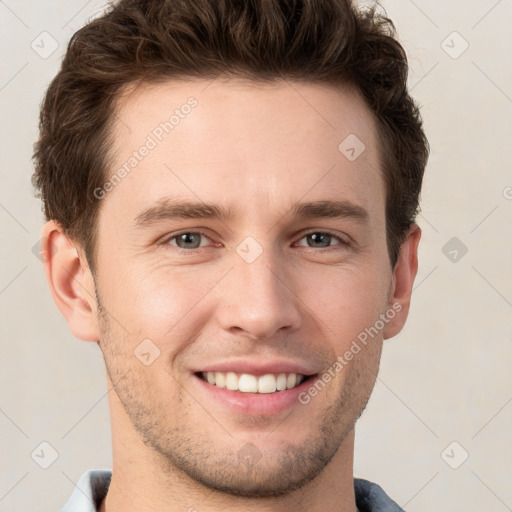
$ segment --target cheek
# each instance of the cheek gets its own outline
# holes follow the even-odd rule
[[[205,307],[206,303],[203,299],[218,281],[217,272],[211,271],[201,273],[191,267],[188,269],[173,267],[171,268],[158,268],[153,271],[131,272],[112,298],[121,309],[119,313],[120,317],[124,319],[132,336],[158,340],[171,339],[176,341],[181,339],[183,334],[188,338],[192,338],[194,329],[199,327],[205,316]]]
[[[374,325],[380,314],[384,312],[387,302],[388,283],[383,275],[376,269],[373,272],[371,267],[364,267],[365,270],[345,267],[332,268],[319,268],[313,271],[305,272],[300,276],[301,301],[306,305],[305,312],[311,312],[311,318],[324,333],[327,339],[332,339],[331,344],[337,353],[344,350],[362,332]]]

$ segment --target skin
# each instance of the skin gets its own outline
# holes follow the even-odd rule
[[[383,341],[403,329],[416,270],[420,229],[414,225],[407,234],[398,262],[393,268],[388,257],[385,226],[385,195],[374,121],[363,101],[352,90],[305,83],[263,83],[215,79],[141,86],[128,89],[118,101],[113,137],[111,173],[120,168],[153,130],[192,95],[199,104],[100,202],[95,276],[81,248],[52,220],[45,225],[47,259],[44,265],[53,296],[76,338],[99,342],[105,361],[112,424],[113,478],[101,511],[287,511],[291,510],[356,512],[353,484],[354,425],[366,405],[376,380]],[[394,305],[402,307],[377,335],[307,404],[296,403],[279,414],[257,416],[243,413],[207,396],[193,372],[211,363],[237,357],[255,360],[293,359],[323,375],[359,334]],[[169,195],[176,199],[213,203],[233,209],[232,219],[166,219],[142,228],[135,225],[136,216]],[[289,214],[293,202],[343,199],[366,209],[367,220],[351,218],[300,219]],[[355,161],[349,161],[337,147],[350,134],[356,134],[367,148]],[[151,365],[143,365],[133,352],[143,339],[150,339],[161,352]],[[263,253],[250,264],[235,251],[248,235],[256,240]],[[180,251],[175,234],[204,233]],[[240,460],[239,451],[248,446],[259,458],[250,465]],[[336,233],[316,242],[306,235],[327,231]],[[190,248],[200,239],[200,248]]]

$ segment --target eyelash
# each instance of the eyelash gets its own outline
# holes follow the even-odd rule
[[[327,235],[338,240],[339,244],[334,244],[336,245],[323,248],[317,248],[302,246],[313,252],[325,252],[331,249],[335,249],[337,245],[338,245],[343,249],[348,248],[351,244],[346,240],[345,240],[335,233],[330,231],[313,230],[302,234],[299,240],[301,240],[311,234],[318,234]],[[202,231],[184,231],[165,238],[161,243],[161,245],[171,245],[170,242],[182,235],[189,234],[200,235],[210,240],[210,237]],[[173,245],[173,247],[182,253],[195,253],[193,252],[206,248],[204,247],[200,247],[192,249],[184,249]]]

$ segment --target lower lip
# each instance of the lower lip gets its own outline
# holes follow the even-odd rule
[[[298,398],[301,392],[305,391],[309,386],[314,377],[310,377],[294,388],[270,393],[247,393],[229,390],[225,388],[221,388],[207,382],[194,374],[193,377],[198,384],[211,398],[224,404],[240,413],[252,415],[272,415],[277,414],[290,408],[294,405],[302,405]]]

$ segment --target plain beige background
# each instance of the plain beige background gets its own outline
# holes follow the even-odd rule
[[[391,0],[383,2],[411,59],[410,89],[421,106],[433,152],[426,173],[419,225],[423,228],[419,269],[409,322],[401,334],[385,343],[380,375],[370,402],[357,428],[354,475],[378,482],[406,511],[512,511],[511,463],[512,457],[512,362],[512,149],[512,0],[433,1]],[[64,504],[81,474],[88,469],[111,467],[110,430],[102,359],[97,345],[74,340],[51,298],[36,251],[42,225],[39,200],[34,198],[30,181],[32,144],[36,140],[38,108],[47,85],[56,72],[68,39],[87,19],[101,11],[104,1],[68,0],[0,1],[1,188],[0,193],[0,296],[2,355],[0,362],[0,511],[56,511]]]

